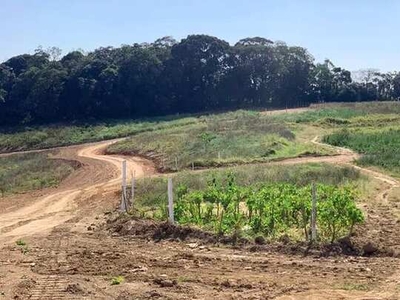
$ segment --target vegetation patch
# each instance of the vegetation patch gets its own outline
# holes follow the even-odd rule
[[[26,242],[25,241],[20,239],[16,241],[16,244],[19,248],[22,254],[27,254],[29,252],[29,248]]]
[[[130,154],[144,156],[154,160],[161,171],[176,171],[187,168],[198,168],[222,166],[255,162],[263,162],[282,158],[306,155],[320,155],[329,153],[329,151],[310,143],[299,142],[290,127],[267,116],[263,116],[259,113],[248,111],[238,111],[236,112],[202,117],[200,122],[184,127],[167,129],[139,134],[130,139],[111,145],[106,152],[113,154]]]
[[[362,116],[364,112],[355,110],[348,108],[343,108],[335,106],[331,108],[326,108],[320,107],[312,109],[308,111],[303,112],[294,114],[285,114],[277,115],[272,117],[273,119],[286,122],[299,123],[304,123],[319,122],[323,121],[330,124],[341,123],[347,123],[347,120],[358,116]]]
[[[118,285],[122,284],[125,280],[126,279],[122,276],[116,276],[112,278],[111,281],[111,285]]]
[[[329,103],[317,105],[313,105],[311,106],[320,109],[341,109],[350,110],[359,114],[365,115],[378,114],[400,114],[400,101],[372,101],[370,102],[353,102]]]
[[[360,173],[352,168],[343,168],[322,164],[308,164],[306,165],[282,166],[245,166],[225,170],[203,171],[199,173],[192,174],[184,172],[175,176],[173,180],[175,188],[176,210],[177,220],[182,224],[193,224],[220,234],[233,234],[238,233],[251,236],[264,235],[269,238],[277,238],[283,234],[289,234],[293,239],[303,240],[308,229],[296,227],[294,221],[287,221],[292,225],[272,225],[271,220],[265,222],[265,218],[276,218],[275,222],[285,222],[283,218],[274,215],[265,207],[269,204],[278,206],[272,209],[278,214],[285,214],[277,208],[280,204],[295,198],[302,199],[307,206],[307,211],[305,217],[309,217],[309,211],[311,204],[311,197],[310,182],[316,181],[321,183],[321,199],[332,193],[351,195],[348,202],[354,204],[355,196],[354,189],[348,187],[348,183],[354,183],[361,179]],[[137,188],[135,194],[135,211],[142,217],[150,217],[163,220],[167,219],[167,207],[166,178],[145,178],[137,181]],[[321,234],[322,239],[336,238],[350,229],[350,223],[340,225],[340,230],[334,226],[330,233],[328,227],[332,225],[326,224],[326,229]],[[254,211],[260,211],[253,207],[254,199],[261,199],[257,203],[264,206],[263,210],[266,216],[260,217],[256,222]],[[274,191],[278,194],[271,194],[267,197],[269,191]],[[284,195],[285,188],[288,192]],[[324,201],[327,205],[330,201]],[[230,193],[231,189],[236,191]]]
[[[27,154],[18,154],[5,157],[0,157],[0,196],[4,196],[9,194],[26,192],[27,191],[49,187],[56,186],[66,177],[73,172],[75,168],[80,167],[76,164],[73,164],[68,161],[59,159],[51,159],[44,153],[29,153]]]
[[[345,129],[338,132],[325,136],[323,140],[327,143],[331,144],[335,146],[346,147],[353,149],[364,155],[358,160],[361,165],[380,167],[400,175],[400,129],[378,130],[373,131],[359,130],[347,130]]]
[[[198,122],[197,118],[183,117],[176,119],[176,117],[166,117],[162,118],[155,118],[151,120],[110,121],[108,122],[71,125],[55,125],[47,126],[25,127],[3,128],[0,132],[0,153],[48,148],[62,146],[105,140],[115,138],[125,137],[147,131],[151,131],[174,127],[184,126]]]
[[[276,120],[291,123],[312,123],[318,126],[320,125],[325,127],[350,126],[354,127],[361,126],[386,126],[389,124],[396,124],[400,125],[400,118],[398,113],[400,113],[400,102],[380,101],[378,102],[348,103],[330,103],[311,106],[310,110],[294,114],[281,114],[270,117]]]
[[[250,186],[241,186],[237,184],[233,174],[228,174],[225,182],[221,182],[212,177],[205,191],[194,190],[190,191],[187,186],[181,185],[177,186],[177,196],[175,208],[175,216],[178,224],[194,224],[211,230],[221,234],[232,233],[239,236],[243,234],[258,235],[262,234],[267,237],[275,238],[286,234],[302,232],[304,240],[309,240],[311,213],[311,186],[300,187],[292,184],[266,184],[260,187]],[[350,186],[340,187],[319,184],[317,188],[319,200],[317,206],[317,218],[320,239],[334,241],[339,237],[351,233],[354,225],[363,222],[363,214],[355,205],[356,193]]]

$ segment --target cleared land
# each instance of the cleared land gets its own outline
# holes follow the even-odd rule
[[[129,173],[136,171],[139,181],[137,199],[153,206],[154,197],[144,198],[162,191],[163,178],[153,178],[156,169],[151,161],[135,157],[103,154],[112,141],[61,149],[57,156],[81,162],[82,166],[54,189],[36,193],[25,194],[22,198],[17,195],[4,197],[0,203],[0,240],[2,244],[0,251],[0,289],[7,299],[17,296],[21,299],[145,299],[153,298],[168,299],[236,299],[399,299],[400,237],[398,227],[400,216],[400,190],[397,180],[379,171],[357,166],[352,170],[352,161],[360,157],[349,150],[319,145],[314,137],[333,133],[341,129],[337,119],[353,121],[360,116],[348,112],[353,108],[334,108],[322,111],[301,112],[295,115],[275,114],[270,116],[294,133],[294,143],[305,143],[336,155],[295,158],[271,164],[266,159],[264,164],[231,168],[240,184],[255,184],[266,181],[286,182],[304,185],[316,178],[329,184],[340,185],[348,182],[356,184],[360,194],[357,205],[364,211],[366,222],[356,228],[352,241],[355,246],[370,243],[380,249],[371,256],[346,256],[334,246],[306,249],[308,245],[284,240],[265,245],[243,245],[239,247],[210,243],[207,234],[200,230],[173,227],[153,221],[128,217],[115,219],[103,211],[115,209],[119,200],[120,164],[123,159],[128,159]],[[192,173],[175,173],[176,180],[186,182],[193,190],[203,190],[211,172],[224,179],[226,170],[219,169],[210,171],[199,170]],[[18,199],[19,206],[10,206],[8,202]],[[334,166],[319,165],[320,162],[344,165]],[[365,118],[383,118],[388,115],[374,116],[370,115]],[[247,130],[244,134],[244,143],[248,142]]]

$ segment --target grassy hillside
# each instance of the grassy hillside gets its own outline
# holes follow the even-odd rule
[[[64,160],[48,158],[47,154],[43,153],[30,153],[28,154],[19,154],[6,157],[0,157],[0,196],[3,196],[15,193],[19,193],[42,188],[56,186],[77,167]]]
[[[329,154],[329,150],[298,139],[295,132],[298,128],[289,123],[280,121],[260,113],[247,111],[239,111],[230,113],[201,117],[198,122],[184,127],[171,127],[156,131],[139,133],[127,140],[111,145],[107,151],[111,154],[129,154],[146,156],[156,161],[160,170],[179,170],[193,167],[210,167],[268,161],[281,158],[311,155],[318,155]]]
[[[160,170],[180,170],[190,168],[225,166],[267,161],[304,155],[316,155],[333,154],[331,150],[313,145],[310,140],[317,135],[326,135],[325,141],[336,145],[347,146],[367,155],[360,160],[362,164],[382,167],[398,173],[398,162],[397,132],[400,128],[400,102],[368,102],[366,103],[342,103],[315,105],[308,111],[292,114],[270,114],[261,112],[243,111],[210,115],[158,118],[146,120],[114,121],[91,124],[55,125],[46,127],[0,128],[0,152],[38,149],[61,146],[121,137],[131,137],[131,138],[113,145],[108,149],[109,153],[142,155],[152,159],[156,162]],[[366,151],[365,147],[372,139],[376,143]],[[343,129],[347,129],[347,139],[343,139]],[[379,141],[382,132],[384,141]],[[393,140],[389,145],[387,139]]]
[[[329,135],[324,138],[324,141],[333,145],[338,146],[347,147],[355,150],[363,155],[358,161],[360,165],[381,167],[398,175],[400,174],[400,128],[396,129],[389,129],[369,131],[370,130],[342,130],[333,134]]]
[[[151,120],[109,121],[111,122],[81,124],[75,125],[60,125],[14,128],[0,128],[0,153],[28,150],[43,149],[54,147],[71,145],[122,137],[136,134],[141,132],[150,131],[173,127],[183,126],[196,123],[198,119],[191,117],[183,117],[179,118],[173,117],[167,117],[165,118],[155,118]]]
[[[365,166],[371,166],[378,167],[391,172],[396,175],[400,175],[400,102],[378,102],[376,103],[345,103],[333,105],[333,104],[328,105],[324,108],[308,112],[300,116],[283,116],[283,118],[298,118],[294,121],[301,123],[308,123],[319,128],[327,133],[324,137],[322,141],[337,146],[348,147],[364,155],[358,160],[358,163]]]

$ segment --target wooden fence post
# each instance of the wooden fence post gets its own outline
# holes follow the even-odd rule
[[[135,182],[136,172],[135,170],[132,176],[131,191],[131,206],[133,207],[134,202],[135,186]]]
[[[120,209],[122,212],[126,212],[128,208],[127,209],[126,196],[126,163],[125,159],[122,163],[122,192]]]
[[[174,223],[174,213],[173,196],[173,187],[172,178],[168,178],[168,204],[169,218],[169,222]]]
[[[316,225],[317,211],[316,207],[317,203],[316,186],[315,182],[312,182],[312,202],[311,221],[311,241],[314,242],[317,240],[317,232]]]

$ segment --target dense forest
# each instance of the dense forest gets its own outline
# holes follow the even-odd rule
[[[322,63],[315,63],[311,54],[304,48],[262,38],[245,38],[232,45],[215,37],[204,35],[191,35],[179,42],[170,37],[161,38],[152,43],[124,45],[118,48],[108,47],[96,49],[92,52],[73,51],[62,57],[59,48],[37,49],[35,53],[15,56],[0,64],[0,125],[8,125],[111,118],[124,118],[158,116],[170,114],[257,107],[272,108],[303,106],[311,103],[329,101],[368,101],[398,99],[400,95],[400,73],[379,73],[370,69],[364,72],[361,80],[354,81],[349,71],[334,65],[328,60]]]

